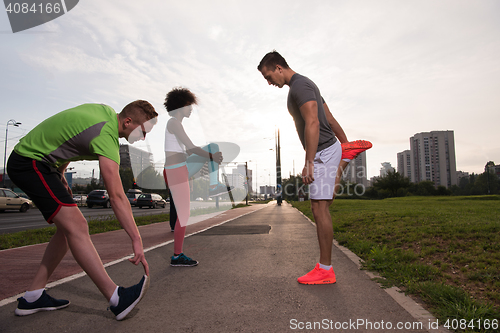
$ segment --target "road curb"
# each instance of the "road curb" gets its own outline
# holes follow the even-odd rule
[[[429,323],[436,322],[437,320],[431,313],[424,308],[412,298],[406,295],[397,287],[383,288],[381,284],[374,281],[377,284],[415,319],[421,322],[428,332],[433,333],[450,333],[452,332],[441,326],[437,329],[429,329]],[[347,248],[340,245],[334,238],[333,244],[351,260],[361,271],[362,265],[361,266],[362,259]],[[363,271],[368,275],[372,281],[376,278],[383,278],[375,272],[364,270]],[[296,208],[292,207],[296,210],[310,222],[314,226],[316,225],[311,219]],[[285,204],[292,206],[291,204],[287,203]]]

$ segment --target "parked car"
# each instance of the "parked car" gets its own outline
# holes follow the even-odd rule
[[[15,193],[9,189],[0,188],[0,211],[11,210],[18,210],[21,212],[26,212],[32,205],[32,201],[21,196]]]
[[[21,197],[26,199],[31,200],[28,195],[24,194],[26,193],[20,192],[22,193],[17,193],[17,195]]]
[[[101,206],[105,208],[109,208],[110,207],[110,203],[109,196],[106,190],[94,190],[88,194],[86,202],[87,202],[87,208],[91,208],[96,205]]]
[[[75,194],[77,195],[73,195],[73,200],[76,202],[74,203],[81,204],[85,204],[87,200],[87,195]]]
[[[142,191],[137,189],[129,189],[126,194],[131,206],[137,206],[137,201],[138,197],[142,194]]]
[[[149,193],[143,193],[138,197],[136,205],[140,208],[147,206],[147,207],[152,208],[157,208],[157,206],[162,206],[164,209],[166,206],[166,202],[159,194]]]

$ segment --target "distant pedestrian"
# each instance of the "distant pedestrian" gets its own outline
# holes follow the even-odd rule
[[[9,176],[16,185],[28,195],[40,210],[47,222],[55,224],[56,232],[48,244],[41,263],[33,281],[24,296],[19,298],[15,314],[22,316],[44,311],[60,309],[69,305],[70,301],[54,299],[45,292],[45,287],[49,278],[64,256],[69,248],[75,259],[109,302],[111,311],[115,314],[117,320],[123,319],[136,305],[144,295],[149,285],[149,268],[144,254],[142,240],[134,220],[129,200],[124,192],[119,173],[120,156],[119,151],[119,138],[125,138],[131,143],[145,138],[156,122],[158,115],[151,104],[146,101],[140,100],[128,104],[118,115],[111,107],[101,104],[85,104],[56,114],[42,122],[21,139],[10,156],[7,168]],[[116,217],[131,239],[134,253],[134,258],[128,260],[136,265],[142,263],[145,274],[137,285],[128,288],[118,287],[108,275],[90,237],[87,222],[74,201],[64,173],[70,162],[81,160],[98,160],[101,174],[108,192],[111,205]]]

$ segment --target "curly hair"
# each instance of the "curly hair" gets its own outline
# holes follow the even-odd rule
[[[142,122],[142,120],[137,118],[141,115],[148,120],[152,119],[158,116],[158,114],[155,110],[153,106],[147,101],[143,100],[137,100],[130,103],[123,108],[119,115],[121,119],[128,117],[132,118],[136,122]]]
[[[165,107],[168,112],[193,104],[197,104],[197,99],[196,95],[189,90],[190,89],[179,87],[175,87],[171,91],[167,93],[164,104]]]
[[[273,50],[273,51],[266,54],[261,61],[257,68],[260,72],[265,66],[268,70],[272,70],[274,72],[276,65],[280,65],[282,67],[286,69],[290,69],[285,59],[275,50]]]

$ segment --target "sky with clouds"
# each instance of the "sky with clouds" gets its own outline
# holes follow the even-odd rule
[[[304,153],[286,106],[287,86],[281,89],[268,85],[256,68],[263,56],[274,48],[283,55],[292,69],[314,81],[350,140],[368,139],[375,145],[367,153],[368,177],[378,176],[382,161],[397,165],[397,153],[409,148],[409,138],[416,133],[437,130],[454,130],[457,170],[480,173],[488,160],[500,164],[500,11],[500,1],[423,0],[283,1],[209,1],[131,0],[109,1],[85,0],[63,16],[38,27],[13,34],[5,11],[0,11],[0,92],[2,99],[0,130],[4,132],[7,121],[12,118],[23,124],[19,127],[9,126],[8,155],[18,139],[46,118],[60,111],[84,103],[105,103],[118,111],[131,101],[141,99],[149,100],[160,113],[160,121],[146,141],[133,145],[154,152],[155,161],[160,162],[163,155],[164,125],[168,117],[163,107],[164,95],[175,86],[187,87],[197,94],[199,102],[191,118],[184,121],[185,128],[195,144],[202,145],[214,141],[235,142],[241,149],[236,161],[245,162],[257,174],[260,184],[274,182],[275,130],[280,128],[283,177],[300,172],[304,162]],[[94,162],[80,162],[73,165],[78,176],[89,177]]]

